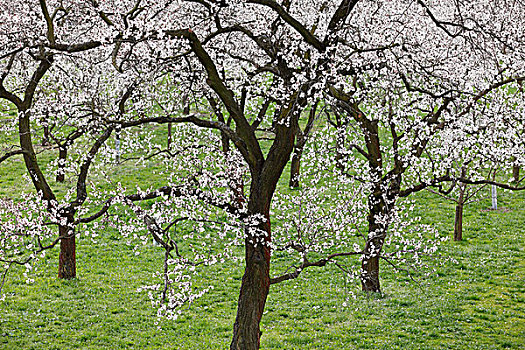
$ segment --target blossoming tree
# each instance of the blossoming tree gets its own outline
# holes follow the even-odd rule
[[[455,1],[398,0],[392,1],[352,0],[329,1],[221,0],[166,1],[125,1],[85,2],[86,18],[93,18],[87,31],[107,30],[96,34],[114,42],[102,61],[115,70],[92,74],[91,86],[114,86],[113,77],[126,81],[124,93],[113,93],[97,121],[106,125],[102,138],[116,130],[154,124],[188,124],[218,132],[224,145],[233,145],[236,151],[209,151],[208,160],[236,159],[227,169],[229,181],[221,187],[233,194],[232,201],[214,201],[196,190],[214,182],[199,174],[201,183],[191,175],[181,188],[168,187],[122,197],[159,238],[168,231],[171,224],[164,215],[158,217],[131,202],[162,197],[201,199],[232,213],[244,223],[243,237],[245,270],[242,280],[231,349],[258,349],[260,342],[260,322],[271,284],[297,277],[304,268],[324,265],[338,256],[362,255],[361,283],[364,291],[379,291],[379,263],[389,227],[398,223],[396,205],[399,198],[454,178],[445,165],[435,163],[443,149],[432,145],[449,140],[446,136],[453,127],[467,128],[477,124],[479,118],[500,118],[524,109],[522,103],[508,104],[501,91],[518,90],[524,78],[524,46],[520,27],[524,22],[525,9],[523,4],[510,1],[477,0],[466,3]],[[344,179],[365,182],[368,229],[363,249],[332,252],[317,262],[308,262],[303,245],[290,239],[285,228],[279,245],[302,254],[301,270],[272,278],[270,272],[272,249],[277,247],[271,227],[271,208],[276,188],[296,144],[301,115],[316,109],[319,104],[330,107],[330,112],[347,128],[339,132],[337,167]],[[40,0],[44,20],[45,44],[29,45],[28,59],[40,62],[33,78],[29,78],[23,100],[2,85],[0,96],[14,104],[26,128],[20,132],[22,149],[15,151],[23,154],[35,186],[50,204],[55,198],[35,160],[28,134],[29,112],[37,86],[51,66],[49,56],[80,44],[58,45],[53,25],[63,11],[59,8],[52,14]],[[343,215],[344,203],[360,196],[349,196],[324,215],[329,220],[315,225],[315,234],[307,245],[314,249],[328,239],[326,233],[354,224],[350,209]],[[20,71],[13,63],[22,52],[15,48],[2,56],[10,71]],[[66,219],[85,197],[85,189],[64,210]],[[156,240],[170,253],[177,250],[168,237]],[[95,219],[106,212],[114,202],[109,198],[102,209],[88,219]],[[87,157],[80,173],[85,175],[93,157]],[[203,219],[192,217],[193,221],[211,221],[213,214]],[[188,114],[180,114],[180,107],[189,105]],[[512,156],[521,161],[521,157],[512,147]],[[305,202],[306,213],[316,211]],[[344,241],[349,235],[342,234],[335,237]],[[310,195],[326,195],[321,191],[312,191]],[[158,210],[171,210],[159,203]],[[107,88],[93,90],[103,95]],[[348,243],[331,247],[348,248]],[[244,168],[248,179],[244,187]],[[84,189],[82,180],[76,188]],[[19,85],[24,79],[13,79]],[[57,144],[64,145],[65,136]],[[72,239],[71,233],[61,237]],[[313,181],[312,186],[323,185]]]
[[[187,44],[187,51],[171,60],[172,70],[182,86],[193,93],[196,101],[203,101],[205,94],[211,94],[210,109],[214,111],[215,118],[165,116],[131,121],[136,124],[154,122],[190,122],[200,126],[219,130],[234,144],[248,166],[250,178],[246,215],[261,218],[255,226],[245,230],[246,268],[241,287],[232,348],[256,348],[259,343],[259,323],[271,282],[269,267],[271,255],[270,205],[277,184],[292,152],[300,112],[321,97],[339,114],[352,121],[350,150],[365,161],[350,162],[344,172],[349,176],[370,183],[368,236],[363,252],[362,282],[364,291],[379,291],[379,259],[397,199],[433,185],[454,179],[444,165],[433,164],[431,141],[445,137],[445,132],[456,125],[452,120],[463,120],[466,125],[476,124],[480,108],[488,110],[485,117],[514,113],[516,107],[506,101],[493,98],[497,93],[519,86],[523,80],[523,44],[517,27],[523,22],[523,8],[506,2],[504,7],[483,1],[469,3],[409,1],[382,2],[366,1],[316,2],[255,0],[251,1],[199,1],[198,4],[181,2],[175,18],[183,18],[164,33],[175,40],[180,38]],[[262,147],[260,129],[274,133],[268,150]],[[509,22],[502,7],[512,12],[514,20]],[[159,103],[169,107],[172,95]],[[225,123],[221,113],[226,113],[233,124]]]
[[[114,15],[119,14],[121,21],[113,23],[98,6],[97,2],[72,1],[65,4],[61,1],[21,1],[13,0],[1,3],[0,28],[0,62],[2,69],[0,80],[0,97],[7,112],[2,132],[16,137],[10,138],[8,144],[2,145],[3,151],[0,155],[0,163],[21,155],[33,186],[47,213],[37,222],[58,227],[58,237],[48,245],[42,245],[43,235],[36,235],[37,229],[26,232],[23,226],[5,231],[5,235],[15,240],[18,247],[28,241],[29,247],[36,248],[31,241],[38,240],[37,251],[42,252],[60,243],[59,278],[71,278],[76,277],[75,226],[97,218],[78,218],[89,211],[85,206],[90,188],[88,177],[94,163],[112,157],[107,142],[119,125],[107,120],[116,119],[127,112],[126,103],[131,96],[134,84],[147,79],[145,74],[120,74],[133,57],[132,53],[119,51],[122,39],[130,29],[127,18],[133,18],[144,27],[156,18],[150,14],[137,18],[138,4],[114,2],[112,10]],[[43,137],[48,150],[59,151],[55,161],[48,163],[44,160],[47,153],[40,149],[38,137]],[[2,262],[24,264],[35,255],[33,251],[26,259],[19,260],[2,256]],[[53,184],[53,179],[60,183],[66,181],[66,175],[72,186],[66,190],[63,185]],[[141,37],[127,38],[140,48]],[[135,73],[141,69],[140,65],[134,65]],[[155,6],[150,6],[149,11],[157,12]],[[42,232],[50,232],[46,228],[40,227]],[[63,190],[67,195],[59,195]]]

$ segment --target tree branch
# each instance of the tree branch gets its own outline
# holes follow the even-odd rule
[[[314,262],[310,262],[306,259],[294,272],[284,274],[280,276],[270,279],[270,284],[276,284],[285,281],[297,278],[304,269],[310,267],[324,267],[328,262],[337,257],[347,256],[360,255],[365,254],[361,251],[357,252],[334,253],[323,259],[318,260]]]
[[[0,157],[0,163],[1,163],[11,157],[17,155],[23,154],[27,154],[28,152],[25,150],[15,150],[17,151],[13,151],[5,153],[4,155]]]
[[[306,41],[308,43],[314,47],[320,52],[324,52],[326,49],[325,43],[321,42],[312,32],[305,27],[298,21],[294,18],[280,5],[276,1],[270,0],[249,0],[248,3],[260,4],[268,7],[275,11],[282,19],[296,30]]]
[[[172,37],[182,37],[189,40],[192,48],[195,54],[205,69],[208,75],[207,84],[216,92],[223,102],[226,108],[235,122],[238,134],[246,146],[243,150],[239,149],[252,170],[255,170],[258,165],[264,161],[264,156],[257,140],[254,132],[246,119],[242,110],[235,98],[233,93],[223,82],[212,59],[203,47],[195,33],[190,29],[185,29],[181,30],[169,30],[165,32]]]

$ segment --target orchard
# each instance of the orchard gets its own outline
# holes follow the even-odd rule
[[[525,143],[525,4],[520,1],[398,0],[279,1],[269,0],[112,0],[108,1],[6,0],[0,4],[0,259],[1,348],[87,348],[254,349],[453,348],[520,348],[525,345],[524,189]]]

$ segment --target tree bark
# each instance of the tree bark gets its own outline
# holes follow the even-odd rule
[[[380,264],[379,260],[388,227],[388,223],[384,221],[388,214],[385,201],[385,197],[381,191],[381,185],[379,182],[374,189],[374,193],[369,196],[368,203],[369,210],[368,221],[368,234],[367,241],[365,245],[364,254],[362,258],[361,277],[362,291],[369,293],[370,292],[381,293],[379,276]]]
[[[456,207],[455,221],[454,228],[454,241],[462,241],[462,236],[463,220],[462,222],[463,216],[463,211],[465,199],[464,198],[466,187],[463,183],[461,186],[460,184],[460,191],[458,201]]]
[[[343,152],[344,152],[345,142],[345,133],[344,126],[342,125],[336,129],[336,153],[335,158],[336,162],[335,166],[339,169],[343,171],[345,170],[344,163],[345,156]]]
[[[58,171],[56,177],[56,181],[60,183],[64,182],[65,180],[65,167],[67,159],[67,148],[64,146],[59,146],[58,167]]]
[[[455,222],[454,229],[454,241],[462,241],[462,227],[463,207],[463,203],[458,203],[456,206]]]
[[[12,101],[17,107],[20,116],[18,125],[19,131],[20,145],[24,153],[24,162],[33,184],[35,188],[46,202],[49,210],[53,210],[52,203],[56,201],[56,198],[39,166],[33,145],[30,118],[31,115],[30,110],[33,100],[34,93],[39,82],[51,66],[54,57],[50,56],[46,59],[41,61],[30,82],[25,91],[24,97],[24,101],[11,97],[16,101]],[[58,278],[74,278],[76,275],[75,238],[72,227],[73,218],[74,212],[65,216],[65,223],[59,226],[59,237],[63,237],[60,243],[59,267]]]
[[[47,125],[43,127],[43,135],[41,144],[43,147],[51,145],[50,144],[50,138],[49,125],[48,127]]]
[[[233,330],[233,337],[230,350],[257,350],[260,346],[260,323],[268,294],[270,285],[270,259],[271,253],[270,248],[267,243],[270,241],[271,234],[269,216],[269,201],[265,204],[260,198],[257,203],[249,202],[249,207],[259,207],[262,211],[249,211],[256,213],[256,212],[263,213],[267,221],[260,224],[258,228],[266,233],[262,240],[255,235],[247,228],[246,230],[247,238],[245,244],[245,260],[246,266],[242,281],[238,303],[237,315]]]
[[[513,168],[513,174],[514,182],[517,183],[519,182],[520,178],[520,167],[518,165],[514,165]]]
[[[373,292],[380,293],[381,291],[380,287],[379,272],[380,267],[379,258],[382,248],[384,237],[383,229],[374,221],[376,221],[374,217],[369,218],[369,235],[365,246],[363,258],[362,259],[361,276],[362,291],[367,292]]]
[[[229,140],[227,136],[224,132],[221,132],[221,142],[222,150],[224,154],[228,154],[230,150],[230,144]]]
[[[495,185],[491,185],[491,209],[496,210],[498,209],[497,198],[497,188]]]
[[[362,291],[369,293],[370,292],[381,293],[379,275],[379,269],[380,265],[378,256],[369,256],[364,258],[362,262],[362,270],[361,277]],[[370,251],[370,248],[367,244],[366,251],[368,255]]]
[[[171,148],[172,140],[172,123],[168,123],[167,132],[168,132],[167,139],[167,148],[169,149]]]
[[[121,138],[120,131],[122,131],[118,128],[115,133],[115,138],[116,156],[116,162],[119,163],[120,163],[121,151]]]
[[[296,147],[296,148],[292,157],[290,172],[289,187],[294,188],[300,187],[299,186],[300,182],[299,181],[300,171],[301,161],[303,150],[303,146],[301,145],[300,147]]]
[[[388,227],[387,218],[389,205],[393,207],[395,200],[393,196],[389,196],[390,203],[386,204],[387,196],[385,189],[385,184],[382,179],[383,175],[382,156],[377,121],[371,121],[365,118],[363,114],[360,113],[356,115],[357,119],[365,133],[365,140],[368,152],[368,161],[370,165],[372,178],[376,179],[371,193],[368,197],[368,235],[362,259],[362,267],[361,276],[362,290],[366,292],[381,292],[380,288],[379,273],[379,258],[382,248]],[[390,178],[388,187],[390,192],[394,187],[398,194],[401,178],[399,174],[397,178]]]
[[[307,123],[303,131],[298,125],[299,119],[297,119],[296,132],[296,139],[295,141],[291,164],[289,184],[289,187],[294,188],[299,187],[300,182],[299,180],[301,164],[301,160],[306,143],[309,135],[312,129],[315,120],[318,104],[318,100],[310,109]]]
[[[61,238],[60,243],[59,266],[58,278],[65,279],[71,279],[76,277],[76,241],[74,231],[71,226],[72,221],[73,217],[67,217],[67,224],[59,226],[59,234]]]
[[[265,221],[258,223],[256,227],[246,226],[245,257],[246,265],[241,286],[236,319],[233,329],[233,337],[230,350],[259,350],[261,333],[260,324],[270,285],[271,233],[270,214],[270,204],[278,182],[293,150],[296,129],[279,123],[276,127],[276,137],[268,153],[266,160],[261,159],[252,169],[251,176],[250,196],[248,202],[248,215],[260,214]],[[288,116],[291,110],[283,110],[283,117]]]

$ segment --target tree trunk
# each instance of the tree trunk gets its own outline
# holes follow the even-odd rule
[[[377,184],[372,195],[369,196],[368,203],[369,208],[368,223],[368,235],[362,259],[361,278],[362,290],[365,292],[381,292],[379,276],[379,269],[380,267],[379,258],[386,235],[388,224],[384,221],[388,214],[384,196],[381,190],[381,184]]]
[[[171,148],[172,140],[172,123],[168,123],[167,133],[168,131],[167,140],[167,148],[169,149]]]
[[[454,241],[462,241],[462,227],[463,207],[463,203],[458,203],[456,206],[455,224],[454,227]]]
[[[345,157],[344,153],[345,141],[345,131],[344,126],[341,126],[337,129],[336,134],[336,153],[335,158],[336,162],[335,166],[339,169],[343,171],[344,171],[344,161]]]
[[[245,244],[245,256],[246,266],[242,281],[238,303],[237,315],[233,330],[233,338],[230,349],[233,350],[257,350],[260,346],[260,323],[268,294],[270,285],[270,249],[267,243],[270,241],[269,203],[262,203],[264,208],[263,212],[267,221],[258,226],[262,230],[267,234],[263,236],[264,242],[261,243],[261,238],[254,237],[253,233],[246,230],[247,238]],[[253,244],[254,241],[259,241],[258,244]]]
[[[497,200],[497,189],[495,185],[492,185],[491,188],[491,209],[496,210],[498,209]]]
[[[43,147],[51,145],[50,144],[50,138],[49,125],[48,127],[47,125],[43,127],[43,135],[41,144]]]
[[[520,178],[520,167],[518,165],[514,165],[513,168],[513,174],[514,182],[517,183],[519,182]]]
[[[367,255],[363,258],[362,263],[361,281],[362,287],[362,291],[367,292],[371,292],[380,293],[379,266],[380,268],[379,260],[378,256],[366,256],[370,253],[370,248],[367,244],[367,250],[366,248]]]
[[[221,132],[221,140],[222,150],[224,154],[228,154],[230,150],[230,145],[228,136],[223,132]]]
[[[251,176],[250,194],[247,211],[249,215],[258,214],[254,219],[261,217],[263,222],[247,224],[245,231],[246,236],[245,245],[245,260],[246,264],[239,296],[237,314],[233,330],[233,337],[230,349],[235,350],[259,350],[261,336],[260,323],[268,294],[270,285],[271,232],[270,219],[270,204],[278,182],[293,150],[296,132],[297,120],[292,119],[289,127],[283,123],[275,123],[275,139],[270,148],[265,159],[258,144],[252,146],[253,157],[248,157]],[[302,107],[302,99],[293,99],[288,108],[284,108],[280,113],[279,120],[284,121],[290,118],[298,118],[299,114],[294,110],[294,106]],[[245,126],[245,131],[252,134],[246,141],[258,142],[254,136],[254,131],[249,124]],[[248,223],[252,221],[250,216]]]
[[[59,146],[59,147],[58,168],[56,177],[56,181],[60,183],[64,182],[65,180],[65,167],[67,159],[67,148],[64,146]]]
[[[456,207],[455,223],[454,228],[454,241],[461,241],[462,239],[462,232],[463,224],[462,226],[463,213],[463,209],[465,200],[464,198],[466,187],[467,186],[463,184],[461,185],[460,186],[460,191],[458,201]]]
[[[257,350],[260,346],[260,339],[261,333],[259,325],[262,317],[265,304],[269,292],[270,280],[269,274],[270,262],[270,252],[268,247],[264,247],[260,245],[256,247],[247,243],[246,248],[246,267],[242,282],[238,303],[237,315],[233,331],[233,338],[230,349],[233,350]]]
[[[369,234],[367,242],[365,246],[364,253],[362,260],[361,276],[362,291],[367,292],[381,292],[380,288],[379,271],[380,266],[379,261],[379,255],[381,251],[383,242],[381,228],[376,223],[369,223]]]
[[[61,238],[60,243],[59,268],[58,278],[65,279],[70,279],[76,277],[76,243],[74,231],[69,224],[64,225],[59,225],[59,234]],[[72,218],[68,218],[68,223],[72,223]]]
[[[119,163],[120,163],[121,151],[121,140],[120,129],[117,129],[115,133],[115,139],[116,157],[116,162]]]
[[[294,188],[300,187],[299,186],[299,179],[300,173],[301,159],[303,151],[303,147],[302,146],[300,147],[296,147],[296,148],[292,157],[291,166],[290,172],[289,187]]]
[[[301,164],[301,160],[303,153],[303,151],[307,141],[307,139],[311,131],[315,120],[316,112],[318,105],[318,100],[310,110],[308,120],[303,132],[297,123],[296,128],[296,138],[294,146],[294,151],[292,155],[292,159],[290,172],[289,187],[294,188],[299,187],[300,182],[299,180]]]

